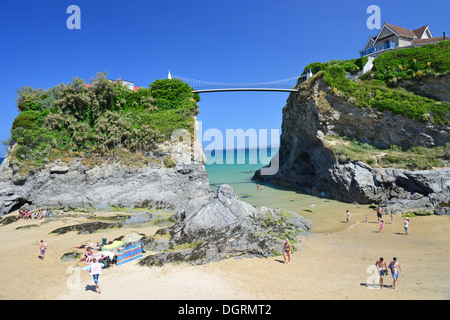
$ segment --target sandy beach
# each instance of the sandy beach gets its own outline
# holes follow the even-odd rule
[[[446,216],[427,216],[410,218],[410,236],[405,235],[401,217],[396,214],[394,226],[386,215],[384,233],[378,233],[378,225],[375,212],[371,212],[367,224],[363,213],[352,214],[350,222],[346,224],[344,214],[336,215],[336,219],[325,219],[329,232],[313,233],[299,239],[299,250],[293,254],[291,264],[283,264],[283,257],[230,259],[201,266],[171,265],[159,268],[138,267],[136,261],[106,269],[100,278],[101,294],[95,293],[93,279],[87,272],[79,269],[86,265],[82,262],[61,262],[61,256],[80,244],[91,241],[98,242],[105,237],[110,240],[133,231],[153,235],[159,228],[154,226],[111,229],[101,233],[82,235],[71,232],[61,235],[48,234],[54,229],[88,221],[81,217],[69,217],[48,222],[43,220],[19,221],[0,227],[1,258],[0,263],[0,300],[68,299],[75,300],[143,299],[162,300],[192,299],[199,300],[259,299],[284,300],[320,299],[352,299],[357,300],[376,299],[421,300],[450,298],[450,249],[447,244],[450,231],[450,218]],[[406,274],[398,279],[398,290],[392,289],[392,275],[386,276],[384,289],[380,290],[378,277],[374,264],[379,257],[384,257],[389,263],[395,255]],[[48,248],[44,260],[38,259],[40,239],[48,241]],[[15,229],[26,225],[37,225],[26,229]],[[317,219],[321,220],[321,212],[316,212]]]

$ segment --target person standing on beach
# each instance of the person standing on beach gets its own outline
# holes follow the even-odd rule
[[[394,222],[394,213],[391,213],[391,223],[393,226]]]
[[[350,214],[348,210],[346,212],[346,217],[347,215],[346,219],[347,223],[349,222],[350,218]]]
[[[380,259],[376,261],[375,265],[378,269],[378,270],[380,277],[380,283],[381,289],[383,289],[384,283],[384,275],[387,274],[387,269],[386,262],[383,257],[380,257]]]
[[[409,235],[409,218],[405,218],[403,222],[404,224],[405,234],[408,235]]]
[[[382,209],[379,205],[377,209],[377,214],[378,222],[379,224],[381,217],[382,219]]]
[[[380,224],[379,233],[383,233],[384,227],[384,222],[382,218],[380,221]]]
[[[99,262],[98,263],[96,257],[95,259],[94,257],[93,262],[90,266],[89,271],[89,275],[92,275],[93,277],[96,289],[96,293],[97,291],[100,295],[101,291],[98,282],[99,275],[103,275],[102,269],[102,265]]]
[[[290,263],[291,255],[291,251],[292,247],[288,239],[287,238],[283,249],[283,251],[284,263]],[[286,262],[286,254],[288,257],[288,262]]]
[[[41,260],[44,260],[46,248],[47,247],[43,240],[41,240],[40,243],[39,247],[40,249],[40,256],[39,256]]]
[[[366,213],[365,220],[366,224],[368,221],[368,213]]]
[[[395,291],[397,289],[396,285],[398,278],[399,273],[398,269],[399,270],[401,271],[403,276],[405,275],[401,267],[398,262],[396,256],[395,258],[394,256],[393,261],[391,261],[388,267],[391,269],[391,273],[393,278],[393,287]]]

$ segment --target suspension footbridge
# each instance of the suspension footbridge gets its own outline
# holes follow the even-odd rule
[[[298,77],[294,77],[286,79],[266,82],[252,83],[224,83],[199,80],[184,77],[175,75],[171,75],[169,70],[168,79],[178,79],[190,85],[194,93],[220,92],[235,91],[262,91],[285,92],[297,92],[300,84],[310,78],[313,75],[309,69],[306,74]]]

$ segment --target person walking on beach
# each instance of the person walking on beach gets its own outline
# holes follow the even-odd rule
[[[47,248],[46,242],[45,244],[43,240],[41,240],[40,243],[39,247],[40,249],[40,256],[39,256],[41,260],[44,260],[46,248]]]
[[[94,257],[93,262],[90,266],[89,271],[89,275],[92,275],[93,277],[96,289],[96,292],[101,293],[101,291],[98,283],[99,275],[103,275],[102,269],[102,265],[99,262],[98,263],[96,257],[95,259]]]
[[[382,218],[380,221],[380,224],[379,233],[383,233],[384,227],[384,222]]]
[[[387,269],[386,262],[383,257],[380,257],[380,259],[376,261],[375,265],[378,269],[378,272],[380,276],[380,283],[381,289],[383,289],[384,283],[384,275],[387,274]]]
[[[388,266],[391,271],[391,274],[393,278],[393,286],[394,290],[397,290],[396,284],[398,279],[399,271],[399,270],[401,271],[403,276],[405,275],[401,267],[398,262],[396,256],[395,258],[394,256],[393,261],[390,262],[389,266]]]
[[[403,222],[404,224],[405,234],[408,235],[409,235],[409,218],[405,218]]]
[[[379,205],[377,209],[377,213],[378,223],[379,223],[382,217],[382,209]]]
[[[347,224],[349,222],[350,218],[350,214],[348,210],[346,212],[346,218]]]
[[[366,213],[365,220],[366,224],[368,221],[368,213]]]
[[[290,263],[291,255],[291,250],[292,248],[290,243],[288,239],[287,238],[283,249],[284,264],[289,263]],[[288,256],[288,262],[286,262],[286,256]]]

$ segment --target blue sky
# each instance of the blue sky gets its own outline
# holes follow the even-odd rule
[[[134,1],[94,0],[82,1],[48,0],[12,1],[0,0],[0,141],[9,138],[12,122],[18,113],[15,105],[16,89],[26,85],[44,89],[72,81],[72,77],[79,77],[87,81],[97,73],[107,71],[109,79],[121,78],[134,81],[137,86],[147,86],[156,79],[166,78],[169,68],[173,74],[190,78],[219,82],[262,82],[299,76],[305,65],[311,62],[355,58],[369,36],[379,31],[367,29],[366,22],[370,15],[365,12],[369,5],[378,5],[381,10],[381,21],[413,29],[429,24],[434,36],[441,36],[444,31],[450,36],[450,1],[437,0],[411,1],[350,0],[346,1],[246,0]],[[247,92],[230,93],[206,93],[201,95],[199,119],[202,123],[203,132],[214,127],[225,133],[225,129],[281,129],[282,111],[289,93]],[[65,10],[73,3],[81,8],[81,30],[69,30],[65,23],[70,16]],[[1,145],[0,158],[7,151]]]

